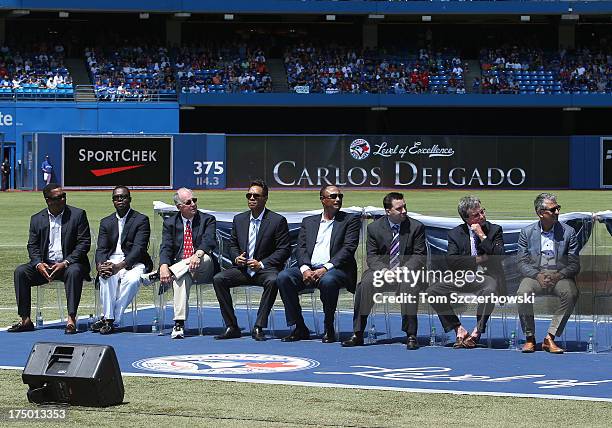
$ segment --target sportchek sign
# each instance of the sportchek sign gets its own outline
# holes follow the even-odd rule
[[[94,187],[98,188],[113,187],[120,184],[135,187],[158,188],[172,188],[172,137],[106,136],[63,136],[63,186],[68,187]]]

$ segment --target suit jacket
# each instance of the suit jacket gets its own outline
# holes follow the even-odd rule
[[[291,250],[287,220],[281,215],[267,209],[265,209],[261,223],[260,223],[255,246],[253,258],[263,263],[265,269],[274,269],[278,271],[283,270],[286,260],[289,258]],[[251,211],[246,211],[235,216],[233,220],[229,252],[232,262],[242,253],[246,251],[248,257],[248,247]]]
[[[150,232],[150,223],[148,217],[132,209],[131,209],[127,215],[121,238],[121,248],[125,256],[126,269],[131,269],[136,264],[141,263],[145,264],[146,272],[150,272],[153,268],[152,260],[147,251],[149,242]],[[118,220],[115,212],[101,220],[100,225],[95,259],[96,264],[106,262],[114,252],[119,238]]]
[[[90,249],[91,243],[90,229],[85,210],[66,205],[62,218],[61,238],[63,258],[72,264],[77,263],[82,264],[85,268],[85,272],[89,273],[91,267],[87,255]],[[30,264],[34,267],[39,263],[44,262],[48,260],[49,235],[49,220],[47,207],[31,217],[29,233],[29,238],[27,246],[30,260]]]
[[[406,267],[410,270],[417,270],[424,266],[426,262],[427,252],[425,240],[425,228],[422,223],[414,219],[407,217],[400,225],[400,266]],[[367,226],[367,242],[366,246],[367,256],[368,270],[377,270],[389,268],[390,254],[390,249],[393,237],[393,232],[389,224],[387,216],[383,216]]]
[[[565,277],[573,278],[580,272],[580,265],[578,244],[575,232],[573,228],[557,221],[553,227],[553,230],[557,270]],[[540,223],[536,222],[522,229],[519,236],[518,247],[518,257],[519,269],[522,275],[535,279],[537,275],[541,270],[540,264],[541,254],[541,232]]]
[[[172,265],[182,259],[183,245],[183,235],[184,231],[182,218],[180,212],[164,220],[162,234],[162,241],[160,247],[160,265],[165,264]],[[215,266],[215,272],[219,271],[219,267],[217,259],[213,253],[217,250],[216,233],[216,220],[214,216],[197,211],[192,221],[192,239],[194,251],[202,250],[211,257]]]
[[[340,211],[335,216],[332,230],[330,244],[330,258],[329,262],[333,264],[335,269],[340,269],[346,272],[350,278],[350,282],[347,286],[347,290],[351,292],[355,291],[357,276],[357,267],[354,255],[359,243],[359,235],[361,223],[359,217]],[[311,259],[314,249],[321,219],[321,215],[312,215],[304,218],[300,227],[297,246],[297,254],[298,266],[306,265],[312,267]]]
[[[481,265],[487,269],[486,273],[496,278],[499,292],[502,295],[506,294],[506,282],[502,262],[502,258],[504,254],[504,250],[503,231],[501,226],[486,221],[482,227],[483,231],[488,238],[481,241],[476,235],[476,247],[478,255],[486,255],[491,256]],[[469,227],[465,222],[448,231],[448,249],[446,257],[449,267],[453,270],[474,271],[478,268],[475,257],[471,255],[471,248]]]

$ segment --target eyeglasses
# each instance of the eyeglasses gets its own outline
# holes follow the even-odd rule
[[[128,195],[113,195],[112,198],[113,201],[120,201],[125,200],[130,198],[130,196]]]
[[[252,199],[250,198],[259,199],[263,197],[263,195],[262,194],[250,193],[246,193],[245,195],[246,199]]]
[[[338,198],[338,199],[342,200],[344,196],[342,193],[332,193],[334,194],[330,194],[327,196],[321,196],[321,199],[327,199],[334,200]]]
[[[54,197],[46,197],[45,199],[49,201],[59,201],[66,198],[66,193],[63,193],[59,195]]]
[[[561,206],[559,205],[549,208],[544,208],[541,210],[546,211],[547,211],[554,214],[556,212],[561,210]]]
[[[181,203],[181,205],[185,205],[190,206],[188,205],[196,204],[198,198],[192,198],[190,199],[185,201]]]

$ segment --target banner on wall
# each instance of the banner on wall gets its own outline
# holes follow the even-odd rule
[[[110,188],[120,184],[136,188],[173,188],[172,136],[108,135],[90,135],[74,136],[64,135],[62,139],[63,167],[63,186],[68,188],[75,187]]]
[[[602,138],[601,145],[601,178],[602,176],[601,187],[604,188],[612,188],[612,138]]]
[[[501,137],[479,136],[360,136],[350,135],[328,136],[227,136],[226,138],[227,166],[227,187],[244,187],[244,183],[255,177],[264,177],[269,185],[275,187],[298,188],[319,187],[325,184],[354,187],[460,188],[569,188],[569,137]]]

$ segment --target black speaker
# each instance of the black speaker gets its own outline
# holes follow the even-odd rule
[[[30,402],[39,404],[50,403],[65,403],[73,405],[96,407],[104,407],[122,403],[124,396],[124,387],[121,374],[115,352],[111,346],[85,344],[39,343],[34,344],[22,376],[23,382],[30,386],[27,395]]]

